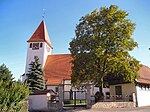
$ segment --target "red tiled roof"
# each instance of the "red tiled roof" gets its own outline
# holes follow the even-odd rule
[[[71,79],[71,77],[72,69],[71,71],[72,66],[72,62],[71,64],[72,58],[70,54],[58,54],[56,55],[49,55],[47,58],[44,69],[44,77],[46,81],[47,79],[46,85],[57,85],[62,84],[63,79]]]
[[[46,42],[52,49],[52,47],[48,34],[45,23],[43,22],[45,21],[42,21],[34,33],[31,37],[27,42]]]
[[[150,68],[148,66],[142,65],[142,66],[139,71],[140,75],[140,78],[135,80],[139,83],[147,84],[150,84]]]
[[[46,81],[47,79],[46,85],[57,85],[62,84],[63,79],[69,79],[70,81],[71,77],[72,69],[71,69],[73,65],[72,64],[71,62],[73,59],[70,54],[59,54],[55,55],[49,55],[47,58],[46,63],[44,69],[44,77]],[[142,66],[139,71],[140,75],[140,78],[135,80],[139,83],[147,84],[150,84],[150,68],[148,66],[142,65]]]
[[[145,79],[141,78],[140,79],[136,79],[136,82],[143,84],[150,84],[150,80],[149,79]]]

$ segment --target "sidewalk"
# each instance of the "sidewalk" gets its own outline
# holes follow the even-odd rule
[[[150,106],[146,106],[148,107],[141,107],[127,108],[119,108],[105,109],[101,109],[97,110],[91,109],[78,109],[72,110],[74,109],[70,110],[63,111],[65,112],[150,112]]]

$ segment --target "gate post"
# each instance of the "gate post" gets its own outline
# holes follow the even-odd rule
[[[87,90],[86,98],[87,102],[87,108],[90,108],[91,106],[91,97],[90,90],[90,86],[88,86],[90,85],[86,86]]]
[[[59,102],[60,108],[63,108],[63,97],[64,91],[63,93],[64,89],[63,91],[63,85],[60,85],[58,91],[59,98]]]
[[[74,91],[74,109],[76,109],[76,91]]]
[[[137,105],[136,94],[134,93],[132,93],[132,95],[134,106],[135,108],[137,106],[136,103]]]

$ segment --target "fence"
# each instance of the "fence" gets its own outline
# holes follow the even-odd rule
[[[64,106],[70,106],[71,108],[71,106],[75,108],[75,107],[80,106],[86,106],[87,105],[86,96],[86,91],[64,91]]]
[[[132,102],[133,100],[133,96],[131,95],[108,95],[104,96],[102,100],[98,100],[100,101],[109,102]]]

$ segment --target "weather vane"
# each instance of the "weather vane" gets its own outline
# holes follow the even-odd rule
[[[46,9],[43,9],[43,12],[42,17],[44,21],[45,11]]]

